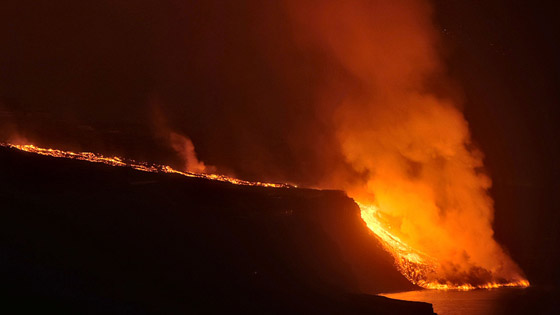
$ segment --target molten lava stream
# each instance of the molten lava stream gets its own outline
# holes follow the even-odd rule
[[[386,250],[394,257],[396,266],[401,273],[411,282],[425,289],[452,290],[461,290],[488,289],[504,287],[528,287],[530,284],[528,280],[523,279],[507,282],[489,282],[482,284],[473,285],[468,283],[461,284],[443,283],[427,279],[427,275],[436,271],[439,266],[438,260],[418,250],[411,247],[389,231],[380,220],[379,209],[373,205],[368,205],[356,202],[361,210],[361,217],[366,223],[369,229],[376,235],[383,245]]]
[[[224,175],[195,173],[186,171],[180,171],[166,165],[152,164],[119,157],[107,157],[99,154],[88,152],[75,152],[46,148],[42,148],[29,144],[25,145],[7,144],[0,143],[1,146],[12,148],[27,152],[54,157],[74,159],[97,163],[101,163],[113,166],[126,166],[140,171],[157,173],[158,172],[179,174],[185,176],[220,181],[238,185],[283,188],[296,187],[288,184],[269,183],[254,181],[248,181],[235,178]]]
[[[525,278],[514,281],[489,282],[475,285],[468,283],[455,284],[439,280],[434,281],[427,276],[436,272],[440,264],[437,259],[412,247],[391,232],[381,218],[379,209],[373,205],[357,202],[361,210],[361,216],[369,228],[381,242],[386,250],[394,257],[396,266],[401,273],[411,282],[426,289],[439,289],[443,290],[452,289],[460,290],[483,289],[506,287],[528,287],[529,283]],[[283,188],[297,187],[293,185],[242,180],[224,175],[214,174],[205,174],[182,171],[177,170],[165,165],[151,164],[118,157],[109,157],[89,152],[75,152],[46,148],[42,148],[29,144],[25,145],[7,144],[0,143],[1,146],[17,149],[23,151],[52,157],[74,159],[97,163],[101,163],[113,166],[130,167],[134,169],[146,172],[158,172],[179,174],[185,176],[225,182],[237,185]]]

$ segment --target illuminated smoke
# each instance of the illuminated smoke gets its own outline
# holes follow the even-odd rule
[[[319,51],[333,58],[354,82],[355,88],[341,98],[331,91],[339,91],[346,82],[336,76],[318,92],[317,108],[337,108],[331,118],[338,142],[345,159],[357,173],[363,174],[360,181],[348,181],[345,173],[335,173],[323,182],[321,186],[341,188],[366,207],[375,207],[376,212],[364,211],[364,220],[381,224],[386,231],[423,255],[421,266],[401,268],[412,281],[427,287],[483,286],[492,283],[518,282],[523,280],[520,270],[493,238],[493,202],[487,193],[492,181],[483,173],[483,154],[472,144],[468,123],[454,101],[439,95],[434,83],[445,81],[437,49],[438,39],[436,30],[431,21],[431,10],[425,1],[375,1],[349,0],[345,1],[288,1],[290,15],[297,31],[296,37],[300,45],[309,51]],[[405,265],[411,261],[397,262]]]
[[[168,121],[161,111],[161,103],[159,99],[155,98],[151,100],[152,113],[153,129],[159,139],[168,145],[181,160],[183,164],[182,171],[200,174],[209,174],[217,172],[214,166],[207,165],[202,161],[198,159],[192,140],[188,137],[170,129]]]
[[[203,162],[198,160],[193,143],[190,139],[177,133],[171,132],[169,135],[172,148],[181,156],[185,163],[184,170],[195,173],[205,173],[212,172],[208,168]]]

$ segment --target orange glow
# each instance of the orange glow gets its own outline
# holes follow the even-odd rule
[[[75,152],[46,148],[42,148],[29,144],[25,145],[7,144],[0,144],[1,146],[17,149],[23,151],[59,158],[67,158],[105,164],[113,166],[129,167],[140,171],[156,173],[171,173],[191,177],[225,182],[237,185],[256,186],[278,188],[285,188],[294,187],[294,185],[242,180],[224,175],[216,174],[211,174],[197,173],[186,171],[179,171],[169,166],[145,163],[119,157],[109,157],[94,153],[88,152]]]
[[[457,283],[447,282],[441,279],[434,279],[433,276],[436,275],[440,267],[437,259],[409,246],[398,237],[391,233],[387,227],[387,223],[383,223],[382,216],[377,207],[372,205],[366,205],[358,203],[361,210],[361,215],[368,227],[378,238],[388,252],[392,254],[395,260],[395,264],[401,273],[411,282],[421,287],[428,289],[448,290],[450,289],[457,290],[490,289],[504,287],[528,287],[530,284],[528,280],[522,278],[511,281],[502,280],[502,282],[491,281],[474,285],[469,283]]]
[[[469,123],[462,111],[462,97],[455,78],[450,81],[442,55],[441,26],[434,25],[433,10],[429,0],[350,0],[336,1],[314,0],[284,0],[273,10],[282,9],[282,25],[269,24],[279,36],[266,36],[266,28],[255,33],[259,38],[241,53],[250,52],[251,64],[244,64],[242,57],[229,67],[226,59],[217,67],[199,67],[206,72],[200,84],[206,84],[207,74],[213,83],[201,90],[225,94],[224,98],[207,98],[211,105],[236,107],[225,102],[234,96],[241,101],[250,100],[251,106],[235,115],[223,111],[233,123],[225,125],[237,141],[247,134],[265,131],[257,139],[265,144],[269,133],[276,137],[270,142],[280,150],[260,153],[260,143],[251,137],[251,145],[242,150],[216,151],[237,158],[241,155],[272,156],[262,163],[249,163],[246,169],[254,174],[272,174],[259,179],[287,181],[298,178],[316,188],[343,190],[359,205],[364,222],[395,260],[396,267],[409,281],[423,288],[464,290],[510,286],[527,287],[529,283],[521,269],[493,237],[494,203],[489,193],[493,180],[484,172],[484,157],[472,138]],[[241,185],[280,188],[296,187],[288,184],[248,181],[216,173],[216,167],[199,160],[192,140],[169,126],[181,126],[182,118],[169,125],[157,99],[154,103],[153,119],[158,141],[168,144],[185,163],[180,169],[88,152],[74,152],[38,147],[30,144],[0,144],[6,147],[53,157],[66,158],[131,168],[145,172],[168,173]],[[240,132],[232,126],[244,125],[241,115],[250,116],[256,110],[265,112],[279,122],[267,127],[260,115]],[[290,95],[279,104],[296,104],[268,112],[275,102],[267,103],[277,89]],[[270,58],[271,63],[244,76],[248,79],[239,80],[237,72],[258,63],[266,63]],[[204,106],[207,92],[194,93],[187,106]],[[251,86],[255,77],[260,79],[261,72],[272,77],[267,84]],[[214,56],[196,52],[192,60],[209,62]],[[260,41],[266,42],[263,49],[269,55],[256,58]],[[220,121],[204,120],[203,128],[218,126]],[[308,175],[300,170],[315,164],[320,165]],[[236,171],[245,160],[239,159],[230,169]],[[303,120],[282,119],[302,113]],[[215,149],[209,147],[202,152],[211,156]],[[224,75],[224,81],[214,79],[209,75]],[[300,159],[300,153],[305,163],[285,163]],[[198,68],[186,82],[197,78]],[[215,138],[223,136],[223,128],[219,128]],[[176,83],[170,83],[169,90],[174,91]],[[303,173],[302,177],[292,177],[295,172]],[[24,143],[28,141],[5,140],[9,142]],[[199,117],[214,117],[206,112]],[[168,93],[166,83],[161,93]],[[286,166],[273,165],[277,160]],[[236,45],[231,45],[232,52],[236,52]]]
[[[492,180],[484,172],[483,155],[473,143],[468,123],[460,109],[461,104],[447,88],[455,85],[448,80],[443,62],[438,50],[440,46],[439,29],[432,21],[432,9],[428,0],[383,1],[349,0],[345,1],[291,0],[288,6],[294,28],[298,30],[296,38],[302,50],[326,55],[343,75],[331,75],[317,92],[317,112],[333,113],[324,120],[330,121],[344,161],[338,162],[317,186],[344,190],[360,204],[364,221],[394,257],[398,268],[407,279],[423,288],[442,289],[466,289],[529,285],[521,270],[494,238],[493,225],[494,203],[488,192]]]

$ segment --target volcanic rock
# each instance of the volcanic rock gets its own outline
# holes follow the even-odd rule
[[[130,169],[80,161],[40,156],[7,148],[0,148],[0,195],[2,207],[0,213],[0,260],[4,305],[23,311],[34,309],[76,312],[161,313],[218,313],[238,311],[249,313],[316,313],[433,314],[431,304],[393,300],[371,294],[415,288],[395,268],[392,260],[362,221],[358,206],[342,192],[292,188],[272,188],[241,186],[169,174],[147,173]]]

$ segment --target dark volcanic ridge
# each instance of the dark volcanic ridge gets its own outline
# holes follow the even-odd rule
[[[416,289],[394,268],[392,256],[386,253],[361,219],[358,206],[342,192],[291,188],[273,188],[242,186],[170,174],[148,173],[127,168],[42,156],[1,147],[0,151],[1,245],[0,245],[3,297],[8,303],[21,309],[36,307],[78,311],[88,310],[140,313],[185,311],[194,312],[212,312],[235,311],[258,312],[385,313],[409,313],[432,314],[431,304],[399,301],[365,294]]]

